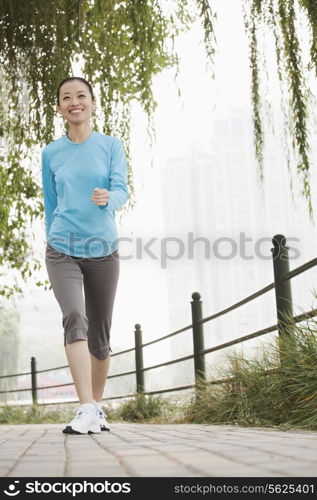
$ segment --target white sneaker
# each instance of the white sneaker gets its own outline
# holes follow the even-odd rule
[[[95,408],[93,404],[82,404],[78,409],[76,415],[72,421],[63,429],[63,433],[70,434],[79,434],[100,433],[101,431],[99,422],[99,418],[96,414]]]
[[[106,419],[106,415],[103,411],[103,410],[96,409],[96,414],[98,417],[100,428],[101,431],[110,431],[110,427],[109,424]]]

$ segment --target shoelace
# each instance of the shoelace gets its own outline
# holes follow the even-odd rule
[[[100,418],[105,418],[103,419],[107,420],[107,417],[106,412],[105,414],[102,410],[98,410],[97,413]]]

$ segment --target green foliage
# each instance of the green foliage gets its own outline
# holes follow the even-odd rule
[[[310,69],[314,66],[317,73],[317,11],[316,2],[312,0],[249,0],[243,0],[245,22],[245,26],[249,41],[249,51],[251,74],[251,96],[252,100],[255,149],[260,171],[260,180],[263,181],[263,164],[264,138],[262,108],[262,103],[264,96],[260,75],[261,63],[261,57],[259,53],[259,40],[263,37],[263,33],[272,31],[274,36],[278,76],[280,82],[282,98],[281,102],[282,114],[284,118],[284,141],[287,146],[286,156],[287,166],[290,171],[290,165],[288,143],[289,138],[296,160],[296,169],[301,181],[301,194],[307,201],[309,216],[313,221],[313,211],[310,186],[310,171],[311,167],[309,155],[308,110],[311,105],[311,93],[308,87],[307,79]],[[302,50],[298,32],[298,16],[301,7],[305,12],[311,32],[310,64],[306,68],[303,62]]]
[[[168,411],[169,407],[168,402],[159,396],[145,395],[136,394],[133,399],[129,400],[122,404],[118,412],[118,416],[127,421],[136,421],[140,422],[152,419],[156,417],[161,417]]]
[[[278,10],[277,14],[281,32],[283,38],[284,56],[284,65],[286,77],[288,81],[292,116],[292,133],[294,140],[295,146],[298,150],[299,159],[297,167],[298,172],[302,177],[302,195],[306,197],[308,201],[309,213],[312,215],[311,193],[309,179],[309,167],[310,167],[308,155],[309,150],[307,126],[307,93],[301,55],[301,51],[295,25],[296,21],[296,16],[293,2],[283,0],[279,0]]]
[[[215,46],[216,42],[214,28],[214,22],[217,18],[216,13],[212,11],[209,0],[196,0],[199,12],[199,15],[202,20],[203,27],[204,31],[204,39],[206,51],[208,56],[208,60],[213,64],[215,52]]]
[[[0,5],[0,205],[0,279],[4,279],[6,272],[14,270],[25,281],[41,268],[41,262],[30,253],[32,242],[28,229],[33,221],[43,217],[42,187],[39,183],[39,148],[55,139],[56,111],[56,90],[60,81],[73,73],[73,63],[83,58],[83,74],[99,92],[101,102],[97,104],[98,113],[93,116],[93,127],[106,133],[119,136],[124,142],[128,159],[128,180],[131,195],[126,209],[134,205],[133,173],[131,168],[130,145],[131,104],[134,100],[138,101],[148,117],[148,130],[151,141],[154,132],[153,114],[157,105],[152,92],[153,77],[165,68],[174,67],[178,75],[178,57],[174,49],[175,38],[181,31],[188,30],[192,22],[199,16],[203,27],[205,47],[209,62],[213,62],[215,50],[214,24],[216,17],[211,0],[172,0],[168,3],[155,0],[57,0],[53,3],[47,0],[1,0]],[[317,3],[313,0],[242,0],[245,12],[245,25],[249,40],[255,150],[260,169],[260,180],[263,181],[264,135],[262,109],[261,68],[259,38],[264,29],[274,34],[279,78],[283,89],[287,88],[287,96],[283,101],[286,133],[290,134],[297,157],[297,171],[301,178],[303,195],[307,200],[310,216],[312,211],[309,177],[310,168],[308,123],[309,93],[304,73],[312,69],[317,73]],[[303,65],[300,43],[297,30],[297,16],[299,9],[305,14],[310,32],[310,60],[308,69]],[[12,286],[4,285],[0,290],[0,296],[7,298],[22,291],[17,278]],[[50,284],[47,280],[35,284],[46,288]],[[286,161],[289,168],[289,154]]]
[[[293,333],[281,339],[277,338],[275,342],[264,349],[259,359],[249,360],[242,356],[234,355],[228,358],[228,366],[224,368],[225,376],[234,378],[231,382],[218,385],[211,385],[207,382],[199,382],[199,396],[188,405],[185,411],[185,420],[198,423],[208,423],[235,424],[251,426],[270,426],[295,427],[306,429],[317,430],[317,320],[307,320],[307,324],[292,324]]]
[[[309,22],[309,26],[311,31],[310,49],[311,67],[315,69],[315,74],[317,77],[317,4],[315,0],[299,0],[299,4],[306,13]]]
[[[260,175],[260,181],[262,182],[264,178],[263,169],[264,169],[263,162],[264,135],[262,123],[262,116],[260,92],[260,86],[259,65],[258,61],[259,57],[258,51],[257,30],[257,25],[259,22],[259,18],[261,11],[260,7],[255,1],[250,8],[250,17],[249,19],[245,10],[244,17],[245,28],[249,39],[249,53],[251,73],[251,96],[253,116],[254,137],[254,141],[256,156],[258,160]]]
[[[133,399],[120,404],[116,409],[107,401],[103,402],[103,410],[106,412],[109,422],[120,422],[124,421],[137,422],[157,422],[168,421],[172,419],[175,412],[175,405],[164,399],[159,397],[149,396],[141,396],[136,394]],[[6,405],[0,407],[0,424],[12,424],[61,423],[65,423],[73,418],[79,403],[74,404],[48,405],[31,405],[22,407]]]
[[[134,205],[134,193],[129,144],[131,116],[131,101],[137,100],[148,116],[148,130],[153,129],[152,118],[156,105],[151,89],[153,76],[168,67],[178,65],[178,60],[174,52],[174,45],[168,45],[182,29],[187,29],[195,17],[187,12],[190,2],[176,2],[165,14],[158,0],[58,0],[53,3],[47,0],[31,0],[24,2],[17,0],[1,0],[0,5],[0,82],[1,86],[0,103],[1,122],[0,141],[0,207],[0,268],[18,270],[20,276],[25,280],[41,267],[41,263],[28,254],[31,243],[26,230],[32,222],[43,215],[42,192],[39,183],[39,148],[55,139],[56,111],[56,92],[59,82],[72,74],[73,63],[81,56],[84,62],[83,74],[99,92],[101,102],[96,104],[100,112],[93,117],[93,127],[100,129],[105,133],[119,136],[124,142],[128,160],[128,180],[131,195],[128,205]],[[22,290],[17,281],[14,286],[3,285],[0,294],[7,298]],[[102,121],[102,127],[98,126],[98,120]],[[37,282],[38,287],[46,283]]]
[[[32,405],[23,407],[6,405],[0,408],[0,424],[11,424],[9,425],[23,424],[58,423],[65,423],[69,421],[73,418],[76,411],[73,407],[56,406],[54,407],[50,406]]]

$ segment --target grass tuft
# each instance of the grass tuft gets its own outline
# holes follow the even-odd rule
[[[292,324],[292,334],[286,335],[281,340],[278,336],[274,343],[263,349],[260,358],[249,360],[240,355],[234,354],[227,358],[228,364],[225,368],[225,376],[235,378],[231,382],[215,385],[199,380],[198,385],[199,393],[197,398],[193,398],[184,410],[186,421],[200,423],[227,424],[236,424],[244,426],[263,426],[317,430],[317,354],[316,321],[307,321],[307,326]]]

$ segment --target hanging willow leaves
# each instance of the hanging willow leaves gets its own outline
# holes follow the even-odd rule
[[[204,31],[204,38],[205,46],[209,62],[213,64],[214,60],[215,50],[215,45],[216,41],[214,27],[214,22],[216,19],[216,13],[212,11],[209,0],[197,0],[198,11],[199,15],[202,20],[202,23]],[[212,71],[212,77],[214,74]]]
[[[311,31],[310,55],[311,60],[311,64],[315,70],[315,76],[317,76],[317,4],[316,0],[299,0],[299,4],[306,13]]]
[[[251,97],[253,117],[254,143],[256,155],[258,161],[260,176],[260,182],[263,182],[264,178],[263,169],[264,169],[263,160],[264,136],[262,114],[262,104],[260,90],[260,82],[258,62],[259,57],[258,53],[257,32],[257,25],[260,19],[261,7],[258,2],[255,1],[251,4],[249,12],[246,5],[244,5],[244,21],[249,40],[249,53],[251,73]]]
[[[283,0],[279,0],[278,5],[278,17],[283,39],[284,59],[285,71],[288,77],[293,124],[294,147],[298,148],[299,158],[297,169],[302,178],[302,195],[307,199],[310,216],[313,211],[311,200],[311,196],[309,172],[310,165],[308,156],[309,150],[307,123],[307,96],[306,83],[304,77],[304,73],[301,61],[301,52],[295,26],[296,16],[294,6],[294,2]]]
[[[0,0],[0,111],[1,115],[0,132],[0,276],[0,287],[7,272],[18,271],[14,286],[2,285],[0,295],[8,297],[22,290],[18,279],[26,279],[42,267],[42,263],[31,255],[33,239],[29,229],[34,221],[43,219],[43,207],[40,177],[40,149],[55,138],[56,128],[59,119],[56,115],[56,90],[60,81],[73,74],[73,63],[79,60],[83,62],[83,76],[91,82],[100,100],[97,104],[99,115],[93,116],[93,127],[108,134],[118,135],[124,141],[128,159],[128,181],[131,195],[129,206],[134,204],[134,194],[130,152],[131,103],[136,100],[148,116],[148,132],[154,133],[153,115],[157,105],[152,94],[152,78],[166,68],[173,67],[178,72],[178,56],[175,52],[174,38],[182,31],[187,31],[198,17],[202,25],[207,58],[212,64],[215,51],[214,25],[216,14],[212,0],[57,0],[53,2],[46,0]],[[307,124],[307,92],[296,25],[296,11],[299,5],[306,16],[310,32],[310,66],[317,73],[317,9],[315,0],[263,0],[240,0],[245,3],[246,17],[246,30],[249,38],[255,150],[263,180],[263,165],[264,131],[262,114],[259,47],[258,40],[260,23],[272,30],[272,19],[268,14],[270,8],[275,18],[280,77],[289,90],[287,103],[292,119],[288,124],[299,158],[297,169],[302,179],[302,194],[307,199],[310,215],[312,211],[309,181],[309,154]]]
[[[97,90],[100,97],[99,116],[93,116],[93,126],[97,128],[97,118],[102,122],[102,132],[117,135],[124,141],[128,159],[128,181],[130,189],[130,207],[134,202],[134,193],[129,144],[131,116],[131,102],[134,98],[140,103],[149,119],[149,129],[154,127],[151,122],[156,105],[152,92],[152,81],[154,76],[165,68],[177,65],[178,60],[174,51],[166,47],[166,40],[174,39],[182,29],[187,29],[195,18],[187,12],[186,2],[175,2],[173,14],[165,15],[158,1],[132,0],[127,1],[109,0],[58,0],[53,3],[47,0],[30,0],[23,2],[16,0],[0,0],[0,78],[1,84],[0,109],[1,115],[0,172],[1,188],[0,221],[0,241],[1,295],[8,298],[17,292],[22,292],[19,280],[25,280],[41,267],[41,262],[30,255],[33,241],[28,229],[36,219],[44,217],[40,177],[39,149],[54,139],[56,120],[56,90],[60,81],[73,73],[72,64],[80,58],[83,62],[83,74]],[[8,270],[18,270],[13,287],[3,282]],[[66,132],[67,124],[62,124]]]
[[[259,63],[260,56],[257,54],[258,36],[257,32],[259,24],[266,25],[268,30],[273,30],[277,63],[278,76],[281,86],[282,99],[281,106],[284,119],[284,134],[291,137],[293,152],[297,159],[296,170],[301,179],[301,194],[307,201],[309,216],[313,222],[313,211],[310,184],[310,168],[308,130],[308,106],[310,95],[307,85],[307,75],[310,68],[305,68],[302,62],[302,53],[297,32],[297,18],[296,13],[299,9],[299,4],[294,0],[245,0],[244,3],[246,32],[249,38],[251,78],[251,92],[253,112],[254,140],[256,153],[261,174],[263,170],[263,153],[264,143],[263,120],[261,115],[262,99],[260,88]],[[301,7],[306,9],[307,18],[311,25],[312,37],[310,56],[312,65],[316,63],[316,7],[311,2],[302,0]],[[286,150],[286,162],[290,172],[289,150]],[[287,90],[287,100],[288,110],[285,109],[285,86]],[[287,144],[287,136],[284,143]]]
[[[281,95],[281,107],[283,122],[283,131],[281,131],[282,138],[284,145],[284,152],[286,159],[286,163],[290,178],[290,188],[294,202],[293,185],[291,163],[291,154],[289,144],[289,137],[291,128],[291,119],[289,115],[289,111],[287,105],[289,98],[287,83],[285,80],[283,68],[283,58],[281,42],[278,32],[279,27],[273,4],[271,2],[268,4],[267,15],[267,22],[268,26],[271,26],[273,35],[276,55],[277,73],[280,85]]]

